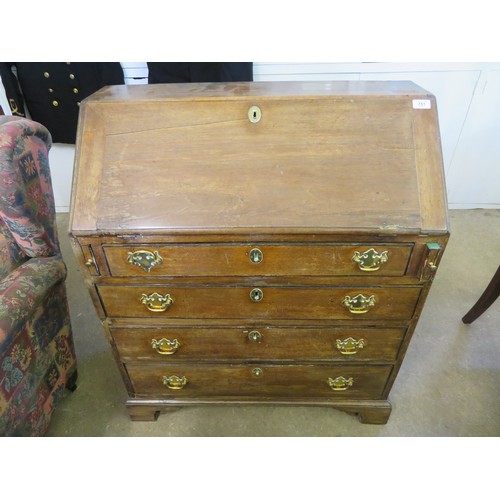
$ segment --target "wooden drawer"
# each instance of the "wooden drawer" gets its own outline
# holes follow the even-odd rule
[[[123,246],[104,245],[103,248],[112,276],[265,276],[272,275],[319,276],[361,275],[400,276],[405,275],[412,245],[316,245],[298,244],[276,245],[266,244],[244,245],[210,244],[212,245],[187,244],[183,245]]]
[[[391,366],[374,366],[332,365],[328,366],[300,365],[246,365],[202,364],[194,365],[186,364],[158,365],[128,364],[126,368],[137,396],[163,397],[185,399],[193,397],[232,397],[242,399],[246,397],[261,397],[314,398],[321,397],[335,399],[373,399],[380,398],[391,370]],[[181,388],[175,389],[167,387],[165,382]],[[331,389],[331,383],[336,390]]]
[[[138,285],[99,285],[97,288],[107,315],[111,317],[154,317],[166,322],[170,319],[181,318],[194,319],[213,318],[236,319],[252,318],[285,319],[384,319],[407,320],[412,317],[421,289],[415,286],[373,287],[352,288],[336,287],[267,286],[263,287],[229,286],[203,286],[161,285],[155,286],[142,284]],[[353,308],[364,307],[365,313],[353,312],[343,303],[350,300]],[[167,307],[163,312],[149,309]],[[251,296],[257,298],[262,297],[260,301],[252,301]],[[165,304],[172,301],[168,308]]]
[[[235,327],[225,328],[147,328],[113,327],[111,331],[121,359],[125,362],[182,362],[198,360],[220,360],[258,361],[286,360],[354,362],[360,360],[368,361],[393,362],[396,358],[404,333],[404,329],[391,329],[373,328],[357,329],[335,328],[239,328]]]

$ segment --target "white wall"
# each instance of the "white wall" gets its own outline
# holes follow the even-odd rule
[[[450,208],[500,208],[500,63],[311,63],[256,63],[254,65],[254,81],[331,80],[411,80],[434,94],[437,100],[445,171]],[[74,156],[74,146],[55,144],[50,153],[55,198],[58,211],[68,211]],[[127,84],[147,84],[147,67],[145,63],[122,63]],[[8,108],[2,86],[0,85],[0,103],[6,112]]]

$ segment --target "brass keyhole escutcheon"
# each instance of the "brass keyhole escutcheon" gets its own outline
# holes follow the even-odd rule
[[[262,114],[262,113],[259,107],[254,105],[249,108],[248,113],[248,118],[251,123],[257,123],[261,120]]]
[[[260,264],[263,260],[264,256],[263,255],[263,251],[258,248],[252,248],[249,253],[249,257],[250,261],[254,264]]]
[[[259,331],[253,330],[255,331],[250,331],[248,334],[248,339],[253,342],[258,343],[262,341],[262,335]]]
[[[250,297],[253,302],[258,302],[262,301],[264,295],[262,290],[259,288],[255,288],[250,291]]]
[[[253,375],[257,377],[261,377],[263,373],[263,370],[260,368],[253,368],[252,373]]]

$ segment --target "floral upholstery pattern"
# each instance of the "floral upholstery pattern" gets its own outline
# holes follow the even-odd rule
[[[1,217],[0,220],[0,281],[4,278],[13,270],[28,259],[28,258],[16,243],[14,238]]]
[[[55,209],[48,155],[51,144],[51,138],[47,129],[39,124],[18,117],[4,116],[0,119],[2,130],[0,137],[0,162],[1,166],[0,185],[0,197],[2,216],[4,222],[19,246],[27,256],[32,257],[53,255],[59,252],[55,221]]]
[[[67,388],[74,389],[76,377],[76,361],[65,286],[66,268],[61,256],[55,221],[55,210],[48,157],[51,141],[50,133],[40,124],[20,117],[0,116],[0,436],[42,436],[50,423],[51,415]]]

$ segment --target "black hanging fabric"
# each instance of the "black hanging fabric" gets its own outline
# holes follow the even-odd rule
[[[253,81],[253,62],[148,62],[148,83],[152,84],[159,83],[176,83],[199,82],[224,82],[247,81]]]
[[[103,87],[109,85],[124,84],[124,76],[121,64],[112,62],[73,62],[69,63],[49,62],[1,62],[0,67],[0,74],[12,114],[16,116],[28,117],[44,125],[51,133],[53,142],[74,144],[76,140],[76,133],[78,121],[79,107],[82,100]]]

